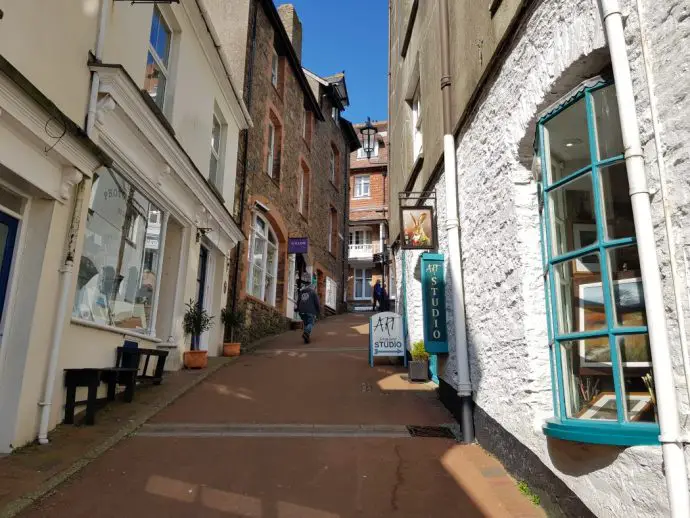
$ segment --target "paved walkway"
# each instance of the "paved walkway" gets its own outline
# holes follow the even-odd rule
[[[342,315],[318,324],[311,344],[303,345],[299,332],[291,332],[272,339],[259,350],[219,370],[153,418],[134,435],[118,444],[21,517],[228,517],[268,518],[425,517],[541,517],[545,514],[522,496],[500,465],[476,446],[462,446],[450,437],[411,437],[407,425],[423,426],[437,432],[447,429],[437,427],[453,422],[429,385],[408,384],[402,368],[382,360],[373,368],[368,367],[368,327],[365,315]]]

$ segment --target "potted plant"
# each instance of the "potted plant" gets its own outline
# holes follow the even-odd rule
[[[243,320],[243,314],[238,311],[234,311],[229,307],[221,309],[220,319],[224,326],[223,355],[227,357],[240,356],[241,344],[234,341],[235,330],[241,327]]]
[[[409,377],[411,381],[423,381],[425,382],[429,380],[429,375],[428,364],[429,354],[425,349],[423,340],[416,341],[418,342],[413,343],[411,353],[412,359],[409,364]]]
[[[202,308],[200,304],[192,300],[186,304],[187,309],[184,316],[183,327],[185,335],[191,335],[191,346],[190,351],[184,352],[183,358],[185,367],[191,369],[205,368],[208,362],[207,351],[199,351],[201,334],[210,329],[213,325],[213,316],[210,316],[206,310]]]

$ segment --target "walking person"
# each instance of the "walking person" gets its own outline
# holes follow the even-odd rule
[[[382,290],[381,281],[377,280],[374,287],[373,292],[373,304],[372,311],[376,311],[377,303],[378,301],[379,311],[381,310]]]
[[[390,310],[389,301],[389,295],[387,291],[386,285],[385,283],[382,285],[382,289],[380,303],[380,307],[382,311],[386,312]]]
[[[303,275],[302,280],[307,284],[299,291],[298,306],[298,311],[304,325],[304,330],[302,336],[305,343],[309,343],[311,334],[318,315],[320,315],[320,300],[315,290],[311,284],[312,280],[310,275],[307,273]]]

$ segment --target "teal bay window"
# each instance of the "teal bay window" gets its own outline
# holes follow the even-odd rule
[[[544,427],[546,435],[573,441],[620,445],[657,444],[659,431],[656,415],[652,366],[640,269],[615,89],[614,84],[599,80],[586,83],[560,105],[539,120],[537,130],[537,150],[541,167],[541,181],[539,185],[543,260],[555,415]]]

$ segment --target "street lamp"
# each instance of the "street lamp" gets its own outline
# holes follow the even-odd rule
[[[373,126],[369,117],[368,116],[366,125],[361,129],[361,133],[363,138],[362,144],[364,153],[366,152],[367,158],[371,158],[371,154],[374,152],[375,142],[375,136],[377,132],[376,127]]]

